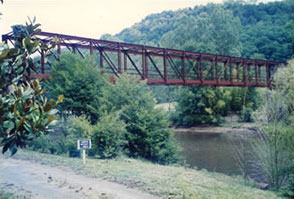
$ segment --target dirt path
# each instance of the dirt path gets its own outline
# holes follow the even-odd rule
[[[9,159],[0,159],[0,180],[2,185],[10,190],[12,189],[19,193],[24,193],[29,194],[32,199],[75,199],[118,199],[156,199],[157,197],[148,194],[136,189],[126,187],[122,185],[91,177],[76,174],[69,169],[57,168],[21,160]]]

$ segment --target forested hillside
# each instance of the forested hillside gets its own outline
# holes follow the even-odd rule
[[[293,55],[294,43],[294,0],[288,0],[277,2],[255,4],[243,3],[240,1],[233,1],[229,0],[222,4],[209,4],[205,6],[197,6],[176,11],[165,11],[161,13],[149,15],[139,23],[137,23],[115,35],[103,35],[103,39],[170,48],[199,52],[266,60],[287,62]],[[249,112],[256,109],[258,105],[258,92],[254,89],[230,88],[220,88],[184,87],[178,90],[176,87],[168,88],[164,86],[160,87],[155,86],[151,88],[159,103],[164,102],[173,101],[177,102],[175,119],[179,125],[193,125],[201,123],[218,123],[220,120],[220,116],[225,116],[232,113]]]
[[[217,50],[228,43],[233,42],[236,49],[228,53],[228,55],[235,55],[250,58],[254,58],[279,61],[285,61],[293,55],[294,19],[294,1],[288,0],[286,1],[269,3],[265,4],[261,3],[257,5],[253,4],[235,3],[228,2],[224,4],[209,4],[205,6],[198,6],[176,11],[165,11],[161,13],[149,15],[139,23],[134,24],[132,27],[128,28],[113,36],[107,35],[101,36],[105,39],[113,39],[131,43],[167,47],[210,53],[217,53],[226,54],[225,52]],[[214,9],[224,9],[223,18],[213,18]],[[217,20],[218,27],[212,27],[204,24],[214,24],[210,20]],[[223,36],[218,36],[229,32],[233,35],[227,35],[227,42]],[[207,31],[214,32],[214,34],[207,34]],[[218,49],[214,49],[217,43]],[[234,18],[230,17],[231,13]]]

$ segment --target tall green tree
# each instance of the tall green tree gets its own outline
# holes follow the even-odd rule
[[[176,108],[176,112],[173,118],[176,124],[178,125],[191,126],[199,124],[219,124],[220,122],[221,116],[226,114],[227,106],[229,101],[231,100],[230,91],[226,89],[222,88],[217,89],[211,88],[205,88],[191,87],[188,89],[180,89],[177,100],[178,104]]]
[[[241,49],[241,45],[239,35],[239,31],[241,27],[240,22],[238,18],[234,17],[232,12],[227,10],[220,6],[212,8],[214,9],[210,12],[204,12],[200,13],[197,17],[193,16],[185,17],[177,23],[175,31],[174,29],[164,35],[161,39],[160,44],[164,47],[168,47],[199,52],[211,53],[225,55],[236,56],[240,56]]]
[[[238,29],[239,30],[241,26],[239,19],[233,16],[232,12],[225,10],[222,6],[212,7],[212,11],[200,13],[197,17],[190,16],[185,18],[179,22],[177,28],[164,35],[161,40],[161,44],[165,47],[181,48],[186,50],[234,56],[240,56],[241,50],[241,46]],[[175,118],[178,125],[187,125],[189,126],[197,124],[218,124],[222,115],[228,114],[231,110],[231,104],[232,98],[231,94],[234,90],[226,88],[209,88],[189,87],[187,88],[180,88],[180,93],[178,99],[178,106],[176,110]],[[235,107],[241,103],[242,97],[241,95],[241,99],[233,98],[233,100],[240,100],[239,104],[234,102]]]
[[[52,67],[51,74],[54,78],[48,80],[45,84],[49,94],[53,96],[63,94],[64,96],[64,100],[62,104],[60,104],[59,108],[63,116],[74,115],[78,116],[85,115],[90,119],[92,124],[96,123],[99,118],[99,114],[98,110],[100,105],[99,100],[100,95],[101,97],[101,89],[105,84],[106,80],[99,70],[98,67],[93,65],[93,58],[91,57],[84,59],[73,54],[70,53],[62,55],[59,62],[55,62]]]
[[[110,83],[102,89],[102,104],[100,107],[100,112],[107,112],[120,111],[120,118],[126,125],[127,132],[125,135],[126,144],[124,145],[124,149],[129,156],[142,157],[157,162],[165,164],[167,163],[171,163],[177,160],[176,153],[177,155],[177,149],[173,139],[172,133],[169,127],[168,117],[160,110],[154,108],[155,104],[155,100],[145,82],[141,82],[137,79],[126,76],[122,76],[116,80],[115,84]]]

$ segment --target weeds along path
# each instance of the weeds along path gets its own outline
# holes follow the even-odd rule
[[[156,199],[156,197],[133,188],[128,188],[125,186],[96,178],[92,178],[87,176],[79,175],[68,169],[48,166],[28,161],[11,159],[9,158],[6,159],[0,158],[0,180],[7,188],[7,192],[12,190],[16,193],[28,193],[30,194],[29,198],[36,199],[76,199],[90,199],[94,198],[109,199]]]

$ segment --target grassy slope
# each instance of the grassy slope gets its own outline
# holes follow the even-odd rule
[[[173,166],[163,166],[143,161],[125,158],[120,158],[109,160],[88,159],[86,166],[83,166],[80,159],[69,158],[62,156],[57,156],[28,151],[19,151],[15,157],[15,158],[35,161],[44,164],[55,166],[60,166],[72,168],[75,172],[93,177],[97,177],[116,182],[132,187],[137,187],[140,189],[159,196],[163,198],[178,199],[182,199],[186,198],[193,199],[255,199],[262,199],[279,198],[273,193],[268,191],[264,191],[244,185],[244,183],[239,179],[230,177],[225,175]]]

